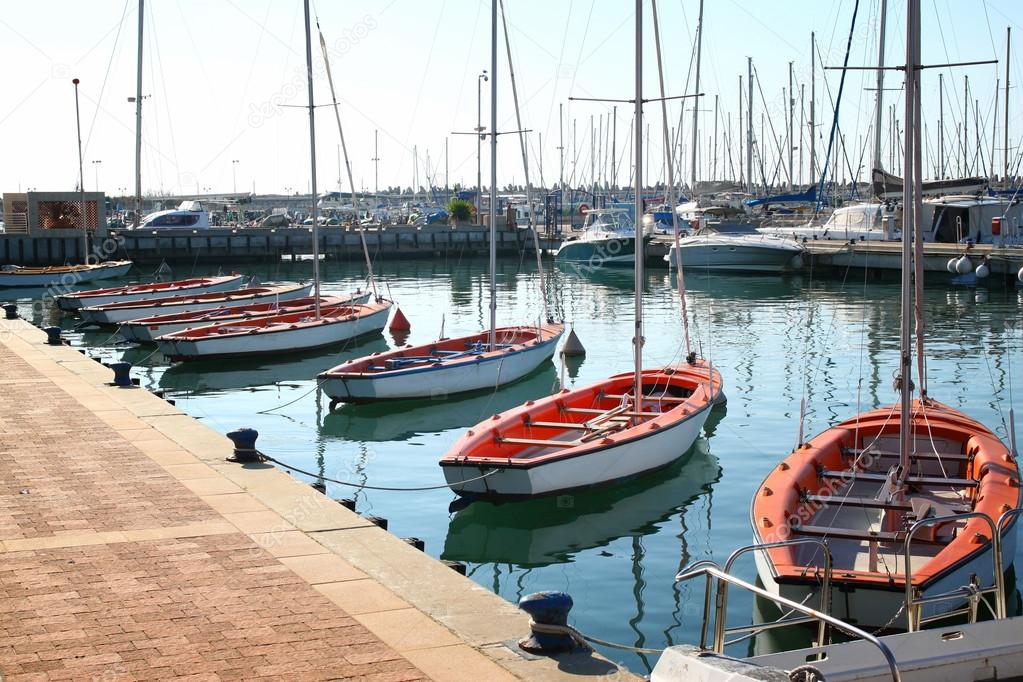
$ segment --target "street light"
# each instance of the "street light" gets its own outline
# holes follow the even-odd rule
[[[99,164],[101,164],[103,160],[92,160],[91,163],[93,164],[94,172],[95,185],[97,193],[99,191],[98,172]]]
[[[237,194],[236,174],[236,170],[239,160],[235,159],[231,161],[232,165],[233,183],[233,193]]]
[[[479,223],[481,211],[481,195],[482,191],[481,184],[481,143],[484,137],[483,131],[486,129],[482,126],[481,115],[481,90],[482,82],[488,81],[487,71],[485,70],[478,76],[477,119],[477,126],[475,130],[477,134],[477,175],[476,198],[476,205],[477,223]]]

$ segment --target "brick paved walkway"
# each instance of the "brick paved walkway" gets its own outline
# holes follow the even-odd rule
[[[0,342],[0,670],[5,680],[63,679],[90,680],[154,679],[194,675],[196,679],[351,679],[389,681],[425,679],[424,674],[353,618],[300,573],[302,549],[286,552],[281,547],[315,546],[308,553],[316,555],[323,549],[298,532],[284,533],[272,552],[260,547],[234,518],[266,512],[248,511],[242,499],[224,499],[219,511],[134,444],[114,426],[122,416],[112,410],[102,418],[58,385],[62,372],[41,370]],[[221,498],[248,497],[240,493]],[[178,467],[206,466],[184,463]]]

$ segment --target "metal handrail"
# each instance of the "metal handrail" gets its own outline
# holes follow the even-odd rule
[[[821,548],[824,554],[824,574],[821,583],[821,598],[820,613],[830,613],[830,606],[832,570],[832,556],[826,540],[814,538],[798,538],[768,543],[751,544],[734,550],[725,562],[723,569],[725,573],[731,574],[732,565],[741,555],[755,551],[765,551],[769,549],[780,547],[807,544],[814,544]],[[715,618],[715,647],[720,643],[722,650],[726,631],[724,618]],[[720,582],[717,593],[722,601],[720,610],[722,614],[727,613],[727,582]],[[822,620],[818,620],[818,627],[817,646],[824,646],[827,624]]]
[[[1008,519],[1023,515],[1023,507],[1017,507],[1005,511],[999,518],[997,524],[1000,542],[1003,538],[1003,531]],[[1002,564],[998,567],[1001,569],[1001,573],[1003,576],[1005,571],[1004,560],[1004,554],[1002,557]]]
[[[831,616],[781,596],[776,595],[727,573],[713,562],[701,561],[688,570],[683,571],[676,576],[676,582],[681,582],[703,575],[707,576],[708,584],[711,578],[740,587],[761,597],[810,617],[821,620],[829,625],[855,637],[861,638],[877,647],[885,658],[891,672],[893,682],[901,682],[901,677],[896,660],[890,648],[873,635]],[[724,653],[715,648],[716,653]],[[716,616],[721,617],[720,611]]]
[[[988,515],[980,512],[969,512],[958,514],[922,519],[914,523],[907,533],[904,544],[905,578],[905,605],[907,612],[907,631],[912,632],[919,630],[922,602],[915,594],[912,578],[911,544],[914,534],[924,527],[956,521],[978,518],[987,523],[991,532],[992,555],[994,587],[988,588],[981,588],[976,591],[981,595],[994,591],[996,600],[995,609],[997,619],[1005,618],[1005,597],[1004,578],[1002,570],[1001,535],[994,522]],[[958,592],[954,591],[928,600],[928,603],[962,597]]]

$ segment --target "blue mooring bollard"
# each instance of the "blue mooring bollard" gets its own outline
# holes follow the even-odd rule
[[[116,362],[110,364],[109,367],[114,373],[113,385],[123,388],[134,386],[129,374],[133,364],[126,362]]]
[[[247,427],[235,430],[226,434],[234,445],[234,451],[232,457],[228,458],[229,461],[241,463],[254,463],[260,461],[258,453],[256,449],[256,441],[258,437],[258,431]]]
[[[530,615],[532,620],[530,636],[518,642],[520,648],[528,652],[538,654],[551,654],[572,651],[581,646],[569,633],[554,633],[538,631],[544,626],[564,627],[568,625],[568,615],[573,605],[571,596],[562,592],[539,592],[527,595],[519,601],[518,606]]]
[[[16,304],[5,304],[2,306],[5,312],[5,319],[10,320],[18,319],[18,309]]]
[[[60,326],[50,326],[43,329],[47,335],[47,345],[56,345],[58,346],[63,345],[62,330]]]

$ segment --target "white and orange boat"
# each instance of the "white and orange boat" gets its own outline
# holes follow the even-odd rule
[[[86,307],[118,302],[134,301],[150,297],[167,296],[225,291],[239,288],[245,279],[243,275],[233,274],[225,276],[202,277],[90,290],[66,294],[55,297],[59,308],[71,311]]]
[[[564,324],[551,322],[538,326],[499,327],[495,331],[496,344],[491,348],[489,331],[456,338],[442,339],[426,345],[410,346],[351,360],[319,374],[322,387],[333,402],[363,403],[386,400],[428,398],[493,388],[516,381],[529,374],[551,358],[564,331]]]
[[[236,321],[276,314],[312,311],[315,307],[315,299],[310,296],[291,300],[248,304],[235,306],[227,306],[206,310],[200,310],[156,315],[127,322],[120,326],[119,332],[122,337],[133,342],[150,344],[155,342],[157,337],[191,328]],[[322,296],[319,301],[322,308],[351,304],[360,304],[368,301],[369,294],[357,292],[348,297]]]
[[[825,540],[831,559],[831,614],[863,628],[918,630],[921,626],[962,612],[975,617],[978,601],[991,591],[1001,598],[1003,556],[1014,557],[1016,537],[1015,516],[1001,517],[1020,502],[1020,476],[1016,455],[985,425],[928,397],[924,344],[922,248],[922,225],[922,151],[920,131],[920,2],[910,2],[907,10],[905,180],[903,204],[901,312],[899,367],[895,383],[900,401],[889,407],[868,411],[832,427],[799,446],[770,473],[755,494],[751,507],[751,521],[757,543],[790,542],[755,552],[759,576],[769,591],[799,602],[820,592],[825,570],[825,549],[805,540]],[[1002,605],[988,603],[993,613],[1002,611]]]
[[[700,434],[714,404],[723,399],[720,374],[703,361],[642,372],[643,399],[637,403],[633,398],[634,376],[631,371],[588,386],[561,392],[496,415],[465,433],[440,461],[448,484],[458,495],[492,499],[533,497],[618,482],[665,467],[687,452]]]
[[[77,311],[85,322],[101,325],[113,325],[165,313],[208,310],[236,305],[263,303],[277,303],[299,298],[308,297],[312,288],[311,284],[282,284],[242,288],[219,292],[165,296],[84,307]]]
[[[800,538],[825,538],[832,555],[833,615],[865,626],[907,629],[906,615],[896,616],[905,600],[907,575],[905,544],[909,528],[918,520],[977,512],[997,522],[1003,513],[1019,505],[1020,483],[1018,464],[1007,448],[986,426],[939,402],[914,399],[910,425],[912,447],[911,466],[899,491],[898,473],[900,425],[899,405],[867,412],[830,428],[796,450],[768,475],[751,504],[751,519],[757,544]],[[994,583],[990,525],[980,518],[951,520],[915,533],[910,544],[910,579],[912,590],[922,596],[945,593],[975,581],[984,586]],[[769,590],[800,602],[819,587],[824,560],[817,545],[785,545],[756,553],[760,577]],[[1002,531],[1002,554],[1011,559],[1015,555],[1015,518]],[[955,605],[951,602],[941,605],[947,611]]]
[[[384,300],[366,304],[333,306],[310,311],[271,315],[195,328],[161,336],[156,339],[160,352],[176,361],[295,353],[337,344],[363,335],[380,332],[386,324],[392,302]]]

